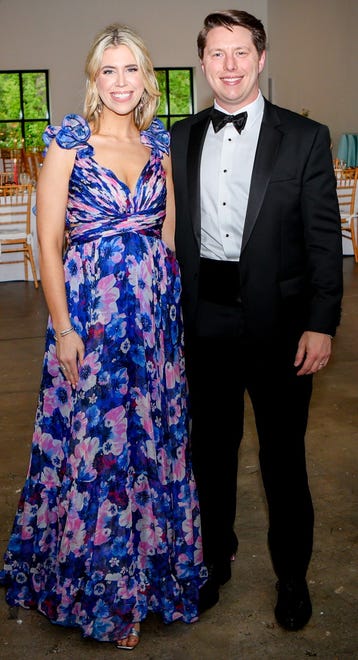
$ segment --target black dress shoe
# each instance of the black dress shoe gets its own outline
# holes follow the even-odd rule
[[[224,562],[210,564],[207,566],[208,572],[208,579],[199,592],[199,613],[202,613],[206,610],[214,606],[219,601],[219,587],[229,581],[231,577],[231,564],[229,560]]]
[[[216,565],[214,565],[214,572],[220,585],[223,585],[228,582],[231,578],[231,564],[230,560],[229,560]]]
[[[285,629],[291,631],[295,631],[299,630],[305,626],[309,620],[312,614],[312,607],[308,588],[305,580],[292,580],[288,581],[279,581],[276,586],[278,593],[277,603],[275,609],[275,615],[278,622]]]
[[[219,600],[219,586],[218,582],[214,580],[209,577],[206,583],[201,588],[199,592],[199,601],[198,608],[199,614],[201,614],[215,605]]]

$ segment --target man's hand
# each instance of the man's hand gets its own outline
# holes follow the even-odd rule
[[[297,373],[297,376],[313,374],[325,367],[329,360],[331,353],[331,337],[327,334],[310,331],[305,331],[302,335],[299,342],[294,364],[295,367],[301,367]]]

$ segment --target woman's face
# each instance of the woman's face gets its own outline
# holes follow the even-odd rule
[[[125,115],[131,113],[138,104],[145,88],[143,77],[135,58],[130,49],[124,45],[107,48],[104,52],[101,65],[96,80],[96,84],[98,92],[104,106],[116,114]]]

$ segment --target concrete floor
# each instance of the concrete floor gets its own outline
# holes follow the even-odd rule
[[[275,622],[273,611],[275,603],[275,581],[266,546],[266,513],[258,468],[256,435],[249,403],[245,435],[240,458],[237,530],[240,537],[240,552],[233,566],[233,579],[223,588],[219,604],[202,616],[200,622],[190,626],[183,624],[164,625],[153,615],[143,623],[141,644],[132,655],[140,660],[238,660],[270,658],[281,660],[315,657],[325,660],[358,657],[358,621],[357,544],[358,364],[358,268],[351,257],[344,257],[345,293],[341,328],[334,342],[334,355],[329,366],[316,377],[307,443],[310,480],[316,513],[315,549],[308,576],[314,611],[312,619],[303,631],[292,633],[281,630]],[[35,291],[32,283],[0,283],[0,557],[5,548],[27,466],[40,374],[46,318],[47,314],[41,290]],[[39,660],[56,656],[63,659],[110,660],[119,654],[113,645],[82,639],[78,631],[54,626],[38,613],[24,610],[10,614],[0,589],[0,658],[11,660]]]

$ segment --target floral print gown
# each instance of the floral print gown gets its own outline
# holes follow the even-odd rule
[[[70,181],[66,226],[69,244],[64,258],[65,281],[71,322],[85,343],[85,356],[77,389],[73,390],[59,368],[51,320],[48,325],[42,378],[29,469],[20,500],[0,579],[7,588],[6,599],[10,606],[35,607],[56,624],[79,627],[85,635],[107,642],[126,635],[132,623],[144,620],[148,611],[159,612],[166,623],[176,620],[194,622],[198,614],[198,591],[204,580],[198,502],[188,447],[187,389],[184,366],[180,274],[175,256],[161,239],[161,228],[165,215],[166,185],[161,156],[169,151],[169,135],[159,120],[154,120],[149,129],[141,132],[141,140],[148,148],[148,160],[132,193],[113,173],[97,163],[93,147],[87,143],[91,133],[87,122],[78,115],[67,115],[61,127],[47,127],[44,137],[47,146],[53,138],[63,148],[76,148],[76,158]]]

